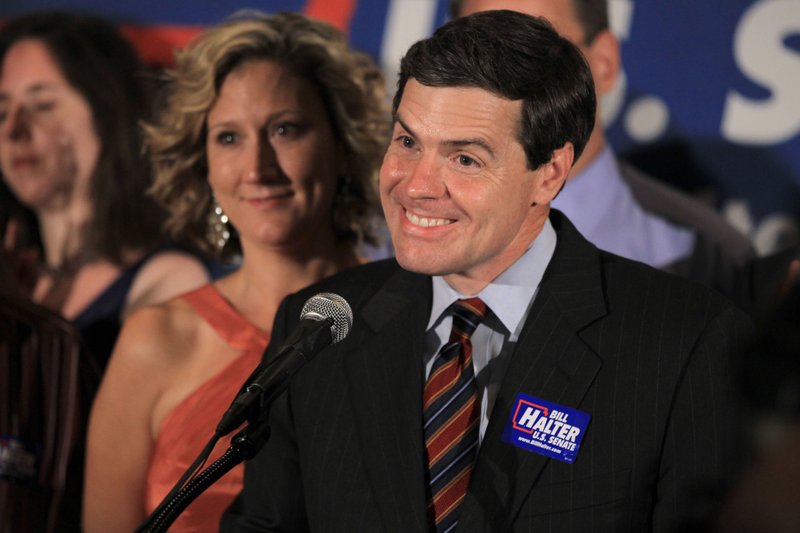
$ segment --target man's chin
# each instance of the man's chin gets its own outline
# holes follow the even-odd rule
[[[431,276],[443,276],[453,272],[454,268],[441,253],[433,254],[405,253],[404,251],[395,249],[395,255],[398,262],[402,268],[408,271]]]

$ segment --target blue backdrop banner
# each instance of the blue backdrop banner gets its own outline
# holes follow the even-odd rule
[[[603,112],[610,139],[617,151],[651,174],[687,190],[703,195],[751,238],[759,251],[768,252],[797,241],[800,212],[800,0],[671,0],[610,0],[612,27],[622,43],[624,74],[613,95],[604,102]],[[115,2],[95,0],[4,0],[0,6],[0,19],[36,9],[54,8],[86,11],[108,17],[123,25],[154,63],[169,61],[172,47],[184,45],[201,27],[219,22],[238,9],[248,8],[266,11],[294,10],[328,20],[347,32],[353,45],[371,54],[383,66],[392,85],[399,59],[411,43],[428,35],[447,18],[447,0],[265,0],[239,4],[207,0]]]

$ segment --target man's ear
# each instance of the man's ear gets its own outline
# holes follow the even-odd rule
[[[539,173],[539,182],[535,192],[534,203],[537,205],[547,204],[551,202],[561,190],[573,165],[574,155],[574,147],[572,143],[568,142],[560,148],[554,150],[550,160],[539,167],[535,172]]]
[[[618,78],[621,67],[621,53],[619,41],[613,33],[609,30],[602,30],[594,39],[590,45],[582,47],[591,69],[597,93],[601,95],[608,93],[612,90]]]

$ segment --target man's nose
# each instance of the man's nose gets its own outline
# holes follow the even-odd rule
[[[424,154],[410,164],[409,172],[405,182],[406,193],[413,198],[439,198],[444,194],[446,189],[442,174],[443,166],[439,156],[436,154]]]

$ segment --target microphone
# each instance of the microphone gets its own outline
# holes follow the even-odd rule
[[[290,378],[323,349],[344,339],[350,331],[353,320],[352,310],[345,299],[335,293],[320,293],[307,300],[301,311],[299,322],[274,357],[265,364],[259,364],[245,383],[246,387],[239,393],[223,416],[216,428],[217,435],[221,437],[233,431],[247,419],[252,408],[257,405],[262,409],[267,406],[288,387]]]

